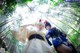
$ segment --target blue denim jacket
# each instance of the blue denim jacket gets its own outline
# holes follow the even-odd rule
[[[46,37],[46,39],[49,45],[51,46],[52,45],[53,42],[54,47],[56,48],[61,44],[64,42],[68,41],[67,40],[64,33],[59,30],[55,27],[53,28],[48,30],[48,32],[45,37]],[[50,36],[52,38],[52,43],[50,41],[49,40]],[[63,34],[64,34],[64,35],[63,36]]]

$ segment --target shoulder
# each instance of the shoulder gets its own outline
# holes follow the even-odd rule
[[[54,27],[50,29],[55,30],[58,28]]]

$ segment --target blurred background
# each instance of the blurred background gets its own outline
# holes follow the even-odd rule
[[[42,19],[44,22],[44,20],[48,20],[52,25],[54,28],[54,26],[56,27],[67,34],[67,38],[68,38],[71,43],[72,41],[72,43],[75,47],[77,49],[78,53],[80,53],[80,0],[0,0],[0,52],[7,53],[22,53],[22,50],[27,43],[27,35],[29,34],[26,32],[32,30],[30,29],[36,30],[33,25],[32,27],[30,26],[28,26],[28,29],[23,27],[20,26],[22,26],[31,24],[37,26],[35,25],[39,25],[38,24],[39,19]],[[45,34],[46,32],[45,28],[42,32],[43,33]]]

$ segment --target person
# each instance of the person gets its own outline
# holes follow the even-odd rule
[[[42,36],[42,35],[35,33],[33,34],[31,34],[28,39],[29,41],[28,40],[27,44],[23,50],[22,53],[53,53],[53,51],[51,47],[47,44]]]
[[[31,25],[33,26],[29,29],[31,30],[28,30],[28,35],[27,36],[28,40],[27,43],[23,49],[22,53],[54,53],[53,49],[47,44],[44,38],[45,38],[44,33],[42,31],[44,27],[43,26],[43,22],[42,24],[40,19],[39,23],[38,23],[34,25]],[[30,25],[25,25],[25,27],[32,26]]]
[[[54,47],[58,53],[77,53],[76,49],[75,48],[68,40],[67,38],[66,40],[66,34],[62,32],[58,29],[55,27],[52,28],[51,24],[47,21],[45,23],[45,27],[47,31],[48,29],[48,32],[45,37],[46,37],[46,39],[48,43],[50,46],[53,45],[54,45]],[[52,40],[52,44],[49,39],[51,36]]]

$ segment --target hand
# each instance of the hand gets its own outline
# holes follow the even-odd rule
[[[55,48],[52,46],[51,45],[52,51],[55,51]]]

